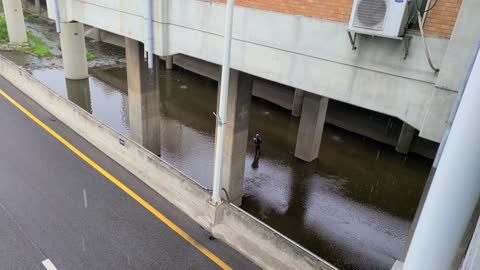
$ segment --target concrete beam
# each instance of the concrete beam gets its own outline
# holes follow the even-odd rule
[[[8,34],[10,43],[15,44],[21,44],[27,42],[26,28],[24,20],[22,5],[21,0],[4,0],[3,3],[4,11],[7,27]]]
[[[296,157],[305,161],[310,162],[318,158],[323,131],[329,99],[328,98],[309,93],[306,93],[304,97],[304,101],[301,115],[300,124],[298,132],[295,153]]]
[[[304,97],[305,93],[304,91],[299,89],[295,89],[295,93],[293,102],[292,111],[292,116],[296,117],[300,117],[302,110]]]
[[[406,123],[403,123],[399,138],[397,142],[396,149],[396,151],[403,154],[407,154],[409,153],[414,139],[416,134],[416,129]]]
[[[62,54],[65,76],[68,79],[75,80],[79,80],[88,78],[88,66],[86,56],[86,50],[84,30],[83,24],[79,23],[62,23],[61,26],[62,32],[60,33],[60,37],[62,49]]]
[[[158,58],[156,57],[157,61],[154,61],[155,67],[154,71],[148,70],[147,64],[144,59],[144,46],[137,41],[126,38],[125,40],[127,68],[129,114],[129,121],[132,139],[143,146],[154,154],[159,156],[161,153],[161,141],[160,92],[158,70]]]
[[[248,139],[248,133],[250,118],[250,109],[252,93],[253,76],[236,70],[231,70],[230,77],[230,84],[227,108],[227,116],[225,130],[225,138],[224,145],[222,174],[221,185],[227,191],[231,203],[240,205],[242,200],[245,163]],[[222,195],[226,200],[224,192],[222,192]]]

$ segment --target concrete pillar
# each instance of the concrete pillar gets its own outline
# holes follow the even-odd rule
[[[250,118],[250,109],[252,93],[253,80],[253,76],[236,70],[232,69],[230,75],[229,93],[227,107],[227,116],[225,128],[225,139],[223,149],[223,162],[221,180],[221,186],[227,191],[230,202],[240,206],[243,194],[243,187],[245,164],[247,145],[249,140],[248,133]],[[223,190],[221,193],[224,200],[227,199]]]
[[[9,38],[10,43],[15,44],[19,44],[27,42],[26,28],[24,20],[22,5],[21,0],[4,0],[3,3],[5,16]]]
[[[296,157],[305,161],[310,162],[318,158],[323,131],[329,99],[310,93],[305,93],[299,128],[297,138],[295,153]]]
[[[399,138],[397,142],[396,149],[397,152],[404,154],[408,154],[412,145],[412,143],[415,137],[416,132],[415,128],[406,123],[403,123]]]
[[[294,98],[292,109],[292,116],[296,117],[300,117],[303,105],[303,102],[305,93],[304,91],[299,89],[295,89],[295,93]]]
[[[86,56],[86,51],[84,29],[83,24],[79,23],[61,23],[61,27],[62,31],[60,34],[63,61],[65,76],[67,79],[76,80],[84,79],[88,78],[88,66]]]
[[[40,0],[35,0],[35,10],[38,15],[42,14],[41,13],[41,4]]]
[[[171,70],[173,67],[173,56],[167,56],[166,59],[166,68],[167,70]]]
[[[138,143],[142,145],[147,149],[157,155],[161,155],[161,126],[160,91],[158,73],[155,71],[159,69],[157,64],[154,71],[148,70],[147,64],[144,58],[144,46],[137,41],[127,38],[125,40],[127,68],[129,116],[129,122],[131,133],[131,138]],[[156,60],[154,63],[158,63]]]
[[[72,80],[66,79],[66,84],[68,99],[86,111],[92,114],[92,108],[90,92],[89,83],[89,79],[77,80]]]
[[[441,270],[458,269],[459,266],[456,262],[457,253],[461,248],[462,241],[467,231],[480,198],[480,171],[478,167],[480,163],[480,124],[478,117],[480,110],[478,103],[480,97],[480,52],[476,57],[476,61],[473,68],[447,140],[423,208],[407,254],[403,270],[432,269]]]

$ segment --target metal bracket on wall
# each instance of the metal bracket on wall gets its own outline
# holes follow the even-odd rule
[[[404,60],[406,59],[409,53],[410,39],[411,41],[412,37],[413,36],[405,35],[404,40],[404,50],[405,48],[404,55]]]
[[[352,33],[349,31],[347,31],[350,41],[350,42],[352,46],[352,50],[356,50],[358,48],[355,46],[357,38],[357,33],[353,33],[353,37],[352,38]]]

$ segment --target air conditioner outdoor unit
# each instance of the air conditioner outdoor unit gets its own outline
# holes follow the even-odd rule
[[[403,36],[408,17],[408,5],[409,0],[354,0],[349,26],[348,31],[356,33],[399,39]]]

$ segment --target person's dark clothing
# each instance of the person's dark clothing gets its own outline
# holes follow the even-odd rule
[[[258,156],[259,156],[261,152],[261,148],[262,140],[260,137],[256,137],[254,138],[255,148],[255,155]]]

